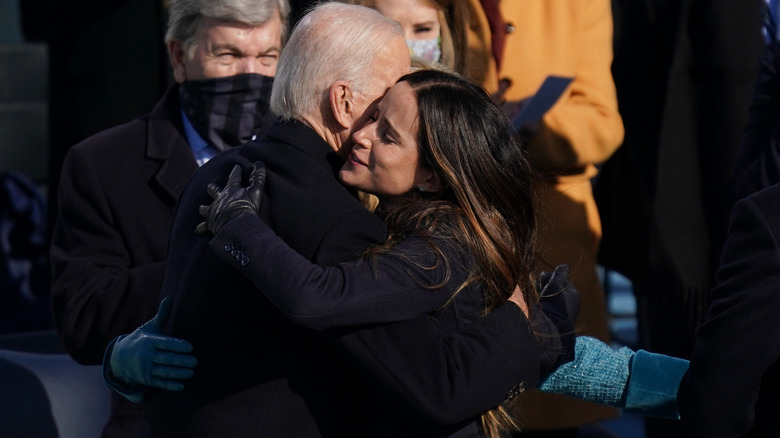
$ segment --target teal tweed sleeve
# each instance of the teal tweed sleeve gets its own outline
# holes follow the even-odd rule
[[[679,384],[688,367],[688,361],[642,350],[635,352],[625,347],[615,350],[597,339],[582,336],[577,338],[575,348],[575,359],[562,365],[552,373],[544,377],[539,388],[543,392],[562,394],[589,401],[623,409],[627,412],[662,418],[680,419],[676,404],[676,395]]]
[[[625,347],[615,351],[603,342],[591,337],[580,336],[576,339],[575,350],[575,359],[562,365],[552,373],[545,377],[539,387],[540,391],[568,395],[573,397],[614,407],[623,408],[624,402],[623,397],[630,373],[630,363],[635,353],[631,350]]]

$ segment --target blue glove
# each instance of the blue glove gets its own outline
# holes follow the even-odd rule
[[[601,341],[590,337],[581,336],[576,338],[575,355],[574,360],[560,366],[556,371],[544,378],[539,388],[541,391],[567,395],[577,398],[610,406],[621,408],[625,406],[624,394],[630,373],[630,363],[635,353],[626,347],[616,351]]]
[[[103,377],[108,387],[119,393],[129,400],[138,403],[142,401],[147,387],[154,387],[174,391],[181,391],[184,387],[182,380],[191,378],[194,374],[193,368],[197,365],[197,360],[191,353],[193,349],[192,345],[182,339],[161,335],[161,330],[169,315],[171,307],[171,302],[169,297],[162,301],[156,315],[129,335],[122,335],[114,339],[106,350],[103,363]]]

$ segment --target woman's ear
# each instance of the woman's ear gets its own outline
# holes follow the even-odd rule
[[[422,192],[437,192],[443,189],[440,179],[434,171],[430,169],[424,169],[425,174],[422,183],[418,184],[417,185],[418,190]]]
[[[344,129],[351,129],[353,123],[355,119],[354,114],[354,105],[353,101],[354,95],[349,83],[345,81],[337,81],[330,85],[328,92],[328,97],[334,120]]]

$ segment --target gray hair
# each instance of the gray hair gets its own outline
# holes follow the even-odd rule
[[[168,43],[172,40],[178,40],[187,51],[191,47],[195,39],[199,36],[203,19],[208,18],[226,22],[237,22],[253,26],[258,26],[273,18],[278,11],[283,25],[282,43],[286,40],[290,8],[288,0],[170,0],[168,11],[169,16],[165,42]]]
[[[348,81],[354,92],[365,93],[372,84],[371,74],[373,63],[380,51],[394,38],[405,36],[398,24],[370,8],[337,2],[327,2],[317,6],[301,19],[294,29],[286,46],[280,57],[272,91],[270,105],[273,112],[283,119],[302,119],[304,115],[312,116],[318,114],[324,98],[330,85],[339,80]]]

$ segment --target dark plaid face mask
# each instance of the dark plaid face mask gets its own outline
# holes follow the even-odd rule
[[[233,76],[202,80],[186,81],[180,85],[180,99],[183,111],[192,124],[196,132],[207,142],[221,151],[244,144],[255,135],[261,135],[273,121],[274,117],[269,108],[269,103],[273,78],[257,74],[241,74]]]

